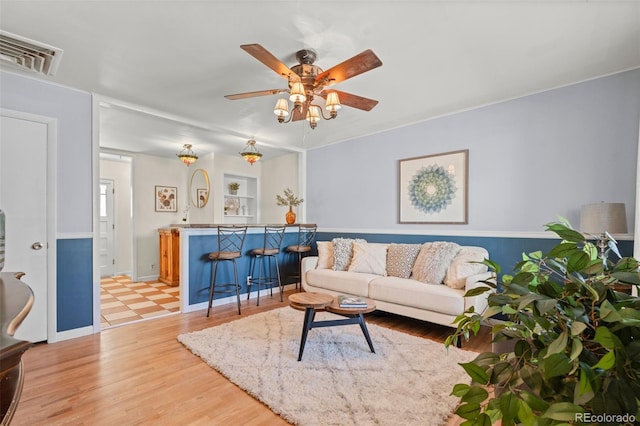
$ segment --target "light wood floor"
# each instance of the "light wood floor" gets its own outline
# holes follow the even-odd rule
[[[287,423],[262,404],[234,385],[182,346],[176,339],[177,334],[200,330],[239,318],[234,303],[224,306],[214,307],[210,318],[206,318],[205,311],[174,315],[109,329],[98,334],[51,344],[40,344],[28,350],[24,356],[25,379],[23,394],[11,426],[31,425],[187,425],[286,425]],[[367,321],[422,337],[442,342],[450,332],[449,328],[393,315],[374,314],[367,314]],[[243,300],[242,317],[287,305],[274,294],[273,298],[261,298],[261,307],[255,307],[255,298],[249,302]],[[465,349],[480,351],[489,350],[490,338],[488,330],[483,330],[480,335],[465,345]]]

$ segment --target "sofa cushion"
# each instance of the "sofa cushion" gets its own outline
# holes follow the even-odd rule
[[[377,301],[382,301],[450,315],[458,315],[465,311],[465,307],[464,290],[459,290],[438,284],[425,284],[421,282],[410,279],[405,279],[387,276],[389,277],[379,277],[371,281],[369,285],[369,295],[368,297]]]
[[[429,242],[423,244],[414,264],[412,270],[411,278],[429,284],[441,284],[445,277],[448,268],[454,258],[460,249],[458,244],[450,242]]]
[[[387,275],[386,267],[387,261],[387,250],[388,244],[376,243],[369,243],[353,242],[352,247],[353,251],[351,262],[348,268],[348,272],[369,273],[383,276]]]
[[[333,246],[332,242],[328,241],[317,241],[318,258],[317,269],[332,269],[333,265]]]
[[[466,278],[470,276],[487,272],[488,268],[485,264],[469,262],[481,262],[489,257],[488,251],[482,247],[470,246],[462,246],[456,257],[452,261],[447,272],[444,282],[448,287],[459,289],[465,288],[466,282]]]
[[[342,293],[365,297],[369,297],[369,283],[376,278],[381,278],[377,275],[364,273],[353,273],[345,271],[335,271],[327,269],[312,269],[306,272],[305,278],[307,283],[312,286],[318,288],[331,290]]]
[[[363,243],[367,241],[363,239],[335,238],[332,241],[333,245],[334,255],[333,270],[338,271],[346,271],[351,262],[352,254],[352,245],[354,241]]]
[[[387,252],[387,275],[402,278],[409,278],[411,274],[412,268],[416,258],[422,246],[421,244],[399,244],[393,243],[389,245]]]

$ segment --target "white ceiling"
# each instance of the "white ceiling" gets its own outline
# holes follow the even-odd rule
[[[101,95],[101,146],[160,155],[174,155],[184,143],[192,143],[198,155],[213,151],[236,155],[248,138],[254,138],[265,157],[339,142],[447,114],[625,70],[640,67],[640,1],[454,1],[250,1],[244,0],[222,1],[14,1],[0,0],[0,29],[61,48],[65,51],[57,74],[43,79]],[[383,66],[338,84],[340,90],[380,101],[370,113],[344,106],[336,120],[322,122],[312,131],[305,121],[279,125],[272,111],[277,95],[230,101],[223,95],[286,87],[286,81],[238,47],[242,44],[259,43],[288,66],[296,65],[295,52],[306,47],[317,51],[317,64],[325,70],[369,48],[383,61]]]

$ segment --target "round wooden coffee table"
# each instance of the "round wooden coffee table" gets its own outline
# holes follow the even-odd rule
[[[348,308],[341,308],[337,298],[327,294],[311,292],[305,292],[301,293],[296,293],[289,296],[289,302],[291,307],[298,310],[304,310],[305,314],[298,359],[299,362],[302,357],[308,333],[308,331],[314,328],[355,324],[359,324],[372,353],[376,353],[375,352],[365,321],[363,314],[373,312],[376,308],[374,301],[370,299],[365,299],[367,303],[366,307]],[[315,321],[315,313],[322,310],[346,317],[342,319],[319,321]]]

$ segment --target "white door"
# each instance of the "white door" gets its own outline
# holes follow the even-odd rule
[[[33,342],[47,341],[47,308],[48,302],[47,287],[47,252],[48,248],[47,233],[47,141],[48,127],[46,123],[2,115],[0,126],[0,207],[6,214],[6,257],[3,272],[23,272],[27,274],[21,279],[30,286],[34,293],[35,299],[33,307],[15,334],[16,338]]]
[[[114,239],[115,232],[114,221],[114,186],[112,180],[101,179],[100,184],[100,192],[99,243],[100,277],[113,276],[115,273],[115,262]]]

